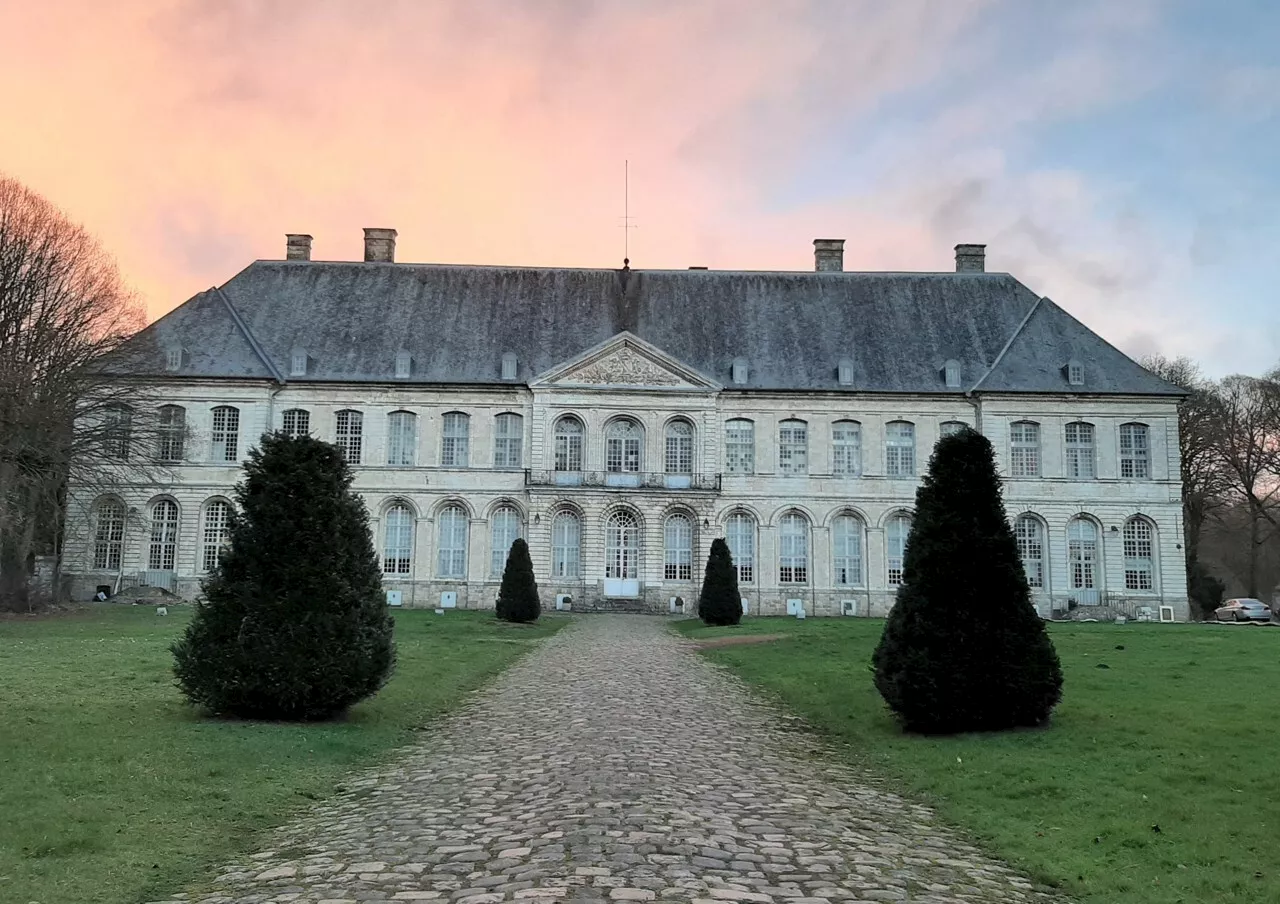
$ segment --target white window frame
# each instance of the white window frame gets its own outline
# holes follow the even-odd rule
[[[747,512],[731,512],[726,521],[725,537],[738,578],[739,583],[754,583],[754,568],[756,556],[756,545],[757,526],[755,518]]]
[[[577,579],[580,574],[582,531],[582,520],[576,513],[568,511],[559,511],[552,520],[552,578]]]
[[[467,468],[469,464],[469,432],[470,416],[464,412],[452,411],[444,414],[442,420],[441,445],[441,467]]]
[[[862,432],[860,423],[850,419],[843,419],[834,422],[831,429],[832,455],[832,471],[834,475],[854,477],[862,475]]]
[[[639,574],[640,544],[640,526],[638,518],[628,510],[618,510],[611,513],[606,523],[606,560],[605,575],[607,579],[619,579],[626,580],[637,579]]]
[[[668,516],[664,525],[664,571],[663,576],[665,581],[693,581],[693,520],[682,512]]]
[[[444,579],[465,579],[467,575],[467,567],[469,531],[469,515],[464,507],[452,503],[441,510],[437,519],[437,577]]]
[[[915,424],[904,420],[896,420],[885,424],[885,474],[891,478],[914,478],[916,473]]]
[[[1045,585],[1046,564],[1045,559],[1045,528],[1040,519],[1031,514],[1022,514],[1015,520],[1014,531],[1020,557],[1029,586],[1033,590],[1043,589]]]
[[[1132,517],[1126,522],[1123,529],[1123,548],[1126,591],[1154,592],[1156,588],[1155,583],[1155,530],[1150,521],[1141,517]]]
[[[416,465],[417,445],[417,415],[411,411],[400,409],[387,413],[387,428],[386,463],[391,466],[410,467]]]
[[[175,569],[180,519],[180,513],[176,502],[168,499],[161,499],[154,503],[151,509],[151,531],[148,552],[148,570],[172,571]]]
[[[1120,425],[1119,430],[1120,477],[1124,479],[1145,480],[1151,477],[1150,430],[1147,424],[1133,422]]]
[[[363,414],[360,410],[348,409],[336,411],[335,418],[335,444],[339,447],[344,459],[348,464],[355,465],[361,464],[363,447]]]
[[[1100,569],[1099,554],[1099,538],[1100,532],[1097,524],[1089,518],[1077,517],[1069,521],[1067,532],[1069,585],[1072,590],[1097,590]]]
[[[553,427],[554,439],[554,470],[560,472],[578,472],[583,471],[585,427],[580,419],[572,415],[562,415],[556,419]]]
[[[216,462],[239,462],[239,408],[232,406],[217,406],[212,411],[212,424],[210,460]]]
[[[910,536],[912,522],[911,515],[900,512],[891,517],[885,524],[886,552],[886,584],[891,587],[902,586],[904,577],[906,547]]]
[[[751,419],[735,418],[725,421],[725,471],[731,474],[754,474],[755,424]]]
[[[610,473],[640,473],[643,469],[644,430],[638,422],[630,418],[617,418],[609,423],[606,428],[606,470]]]
[[[861,517],[845,511],[833,519],[831,531],[832,541],[833,583],[840,587],[859,587],[864,586],[865,575],[863,566],[864,554],[865,523]]]
[[[808,423],[801,419],[790,418],[779,422],[778,433],[778,473],[787,476],[803,476],[808,474]]]
[[[809,521],[802,513],[792,511],[783,515],[779,521],[778,537],[779,583],[786,584],[805,584],[809,582],[810,545],[809,540]]]
[[[523,443],[524,427],[522,414],[510,412],[502,412],[495,417],[494,436],[494,469],[519,469],[523,467]]]
[[[310,413],[308,409],[292,408],[282,412],[282,431],[291,439],[310,434]]]
[[[404,502],[397,502],[386,510],[383,520],[384,545],[383,550],[383,573],[387,575],[407,575],[411,573],[416,520],[413,510]]]
[[[157,427],[157,456],[159,460],[169,462],[182,461],[185,455],[186,409],[178,405],[165,405],[158,408]]]
[[[1010,476],[1017,478],[1035,478],[1041,476],[1041,434],[1039,422],[1020,420],[1010,424],[1009,432],[1010,452]]]
[[[122,502],[113,498],[106,498],[98,502],[95,513],[94,550],[93,561],[94,570],[103,571],[121,571],[123,558],[125,525],[127,516],[126,508]]]
[[[1073,421],[1064,425],[1064,446],[1065,454],[1064,469],[1067,477],[1075,479],[1095,479],[1097,474],[1096,461],[1096,428],[1094,424],[1082,421]]]
[[[511,547],[515,540],[522,536],[522,521],[519,511],[511,505],[504,505],[493,511],[490,520],[490,534],[491,552],[490,575],[501,577],[504,572],[507,558]]]
[[[664,457],[665,473],[676,475],[691,475],[693,471],[694,445],[694,427],[688,420],[677,419],[669,422],[665,429],[665,453]]]
[[[230,521],[232,513],[231,504],[225,500],[215,499],[205,505],[202,519],[201,536],[201,555],[200,570],[206,573],[215,569],[219,563],[230,536]]]

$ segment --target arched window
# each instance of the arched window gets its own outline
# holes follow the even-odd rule
[[[844,476],[858,476],[862,469],[862,457],[861,426],[858,422],[850,420],[840,420],[832,423],[832,474]]]
[[[692,523],[688,517],[682,514],[673,514],[666,521],[664,533],[665,544],[664,561],[664,580],[673,581],[692,581],[693,534]]]
[[[808,473],[807,458],[807,422],[796,419],[787,419],[779,423],[778,473],[785,475],[804,475]]]
[[[577,578],[579,574],[581,539],[581,521],[575,513],[562,511],[555,516],[552,525],[552,576],[559,578]]]
[[[1097,537],[1097,527],[1091,520],[1084,518],[1075,518],[1068,524],[1068,555],[1071,587],[1076,593],[1078,603],[1091,605],[1099,602],[1097,595],[1097,564],[1098,560]]]
[[[522,448],[523,432],[523,419],[521,415],[513,413],[501,413],[495,419],[494,450],[494,467],[501,469],[517,469],[523,466]]]
[[[726,523],[726,540],[738,577],[739,583],[752,583],[754,579],[754,567],[756,543],[756,522],[750,514],[737,512],[729,516]]]
[[[1125,524],[1123,534],[1125,585],[1127,590],[1149,591],[1154,589],[1153,545],[1153,532],[1151,523],[1141,518],[1131,518]]]
[[[693,450],[694,430],[692,424],[684,420],[674,420],[667,424],[665,440],[665,470],[667,474],[689,475],[693,470]]]
[[[514,507],[504,506],[494,511],[490,520],[491,534],[491,575],[501,576],[504,571],[508,554],[513,543],[521,535],[521,523],[519,513]]]
[[[895,478],[910,478],[916,475],[914,424],[904,421],[893,421],[885,425],[885,468],[887,476]]]
[[[968,425],[963,422],[957,421],[945,421],[940,424],[939,431],[939,435],[940,439],[959,434],[965,429]]]
[[[103,421],[101,437],[105,456],[113,460],[124,461],[129,460],[132,431],[133,409],[123,404],[110,404],[103,409]]]
[[[635,516],[628,511],[620,510],[610,515],[606,527],[606,578],[615,579],[634,579],[638,577],[639,546],[639,525]]]
[[[725,424],[725,471],[734,474],[754,474],[754,423],[747,419],[730,419]]]
[[[335,443],[339,448],[348,464],[360,464],[362,456],[363,418],[362,412],[354,410],[341,410],[336,413],[336,420]]]
[[[384,517],[384,539],[383,572],[390,575],[410,573],[412,556],[415,518],[411,509],[403,503],[397,503],[388,509]]]
[[[839,586],[862,586],[864,582],[863,568],[864,524],[860,517],[846,513],[835,518],[832,525],[833,561],[834,583]]]
[[[469,416],[461,412],[448,412],[443,417],[441,464],[444,467],[467,468],[469,460]]]
[[[1147,479],[1150,475],[1149,437],[1147,425],[1138,423],[1120,425],[1120,477],[1131,479]]]
[[[911,518],[905,514],[898,514],[890,518],[885,527],[886,544],[887,584],[892,587],[903,584],[905,553],[911,529]]]
[[[223,500],[215,500],[206,505],[201,542],[201,571],[210,572],[218,566],[223,551],[229,539],[229,533],[232,510],[230,504]]]
[[[387,415],[387,464],[398,466],[412,466],[416,464],[417,439],[417,416],[410,411],[399,410],[391,412]]]
[[[1015,477],[1039,477],[1041,468],[1040,429],[1039,424],[1029,421],[1018,421],[1010,425],[1010,476]]]
[[[1045,572],[1044,551],[1044,529],[1039,519],[1031,515],[1021,515],[1015,522],[1015,535],[1020,557],[1023,564],[1028,583],[1031,588],[1043,588]]]
[[[809,547],[809,527],[807,519],[799,513],[792,512],[785,515],[780,519],[779,536],[779,580],[783,583],[806,583],[808,579]]]
[[[641,471],[642,465],[643,432],[639,424],[633,420],[623,418],[611,421],[606,430],[606,470],[615,473],[635,473]]]
[[[1065,455],[1065,475],[1072,478],[1093,479],[1096,475],[1095,429],[1093,424],[1082,422],[1071,422],[1064,425]]]
[[[282,431],[290,437],[296,438],[310,434],[310,414],[308,410],[295,408],[282,411]]]
[[[437,520],[438,564],[438,578],[466,578],[466,573],[469,518],[467,512],[460,506],[454,505],[445,508],[440,514]]]
[[[231,406],[219,406],[212,409],[212,424],[210,460],[216,462],[234,462],[239,460],[238,438],[239,420],[239,410]]]
[[[118,571],[121,566],[126,512],[123,504],[116,499],[103,499],[97,505],[94,541],[94,569]]]
[[[179,524],[179,511],[176,503],[170,500],[159,500],[151,509],[151,533],[148,558],[148,569],[153,570],[173,570],[175,566]]]
[[[583,453],[584,427],[581,421],[571,416],[561,416],[554,424],[554,466],[556,471],[565,472],[577,472],[583,470]]]
[[[157,456],[159,460],[169,462],[182,460],[184,456],[186,425],[186,409],[176,405],[166,405],[158,408],[157,435]]]

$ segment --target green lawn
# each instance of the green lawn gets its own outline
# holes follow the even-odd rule
[[[869,661],[884,624],[878,619],[753,619],[738,628],[709,629],[692,620],[678,623],[679,631],[697,640],[744,633],[786,634],[780,641],[708,649],[705,654],[775,694],[860,763],[874,769],[972,835],[988,850],[1083,901],[1111,904],[1280,901],[1280,697],[1280,630],[1192,625],[1054,625],[1049,627],[1065,672],[1064,698],[1047,729],[930,739],[904,735],[890,717],[874,687]]]
[[[548,617],[535,626],[504,625],[485,612],[397,612],[398,670],[386,689],[336,723],[300,725],[209,720],[185,706],[172,683],[169,645],[189,619],[190,608],[176,606],[165,619],[148,607],[111,607],[43,619],[0,622],[0,902],[131,904],[172,892],[212,864],[253,845],[256,835],[310,802],[332,793],[346,771],[372,762],[404,743],[419,729],[567,621]]]

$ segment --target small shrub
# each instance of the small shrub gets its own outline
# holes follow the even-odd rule
[[[173,645],[177,682],[189,701],[218,714],[267,719],[308,720],[328,718],[380,690],[394,666],[393,623],[386,610],[377,555],[373,548],[364,503],[350,488],[352,474],[337,447],[315,439],[275,434],[263,437],[260,448],[251,450],[244,478],[235,491],[238,512],[232,519],[229,544],[203,586],[204,597],[181,639]]]
[[[500,620],[519,623],[532,623],[538,619],[541,609],[539,593],[527,544],[523,538],[517,538],[513,543],[507,557],[496,606],[496,615]]]
[[[707,562],[698,605],[699,616],[706,625],[727,626],[740,624],[742,609],[736,571],[725,539],[718,538],[713,541]]]

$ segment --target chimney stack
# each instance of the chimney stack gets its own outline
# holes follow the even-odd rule
[[[814,239],[815,272],[838,272],[843,271],[843,253],[844,239]]]
[[[955,266],[956,272],[985,272],[985,244],[956,244],[955,249]]]
[[[397,233],[396,229],[386,228],[364,228],[364,262],[395,262],[395,244]]]
[[[313,237],[308,234],[286,234],[286,260],[310,261],[311,257],[311,246]]]

